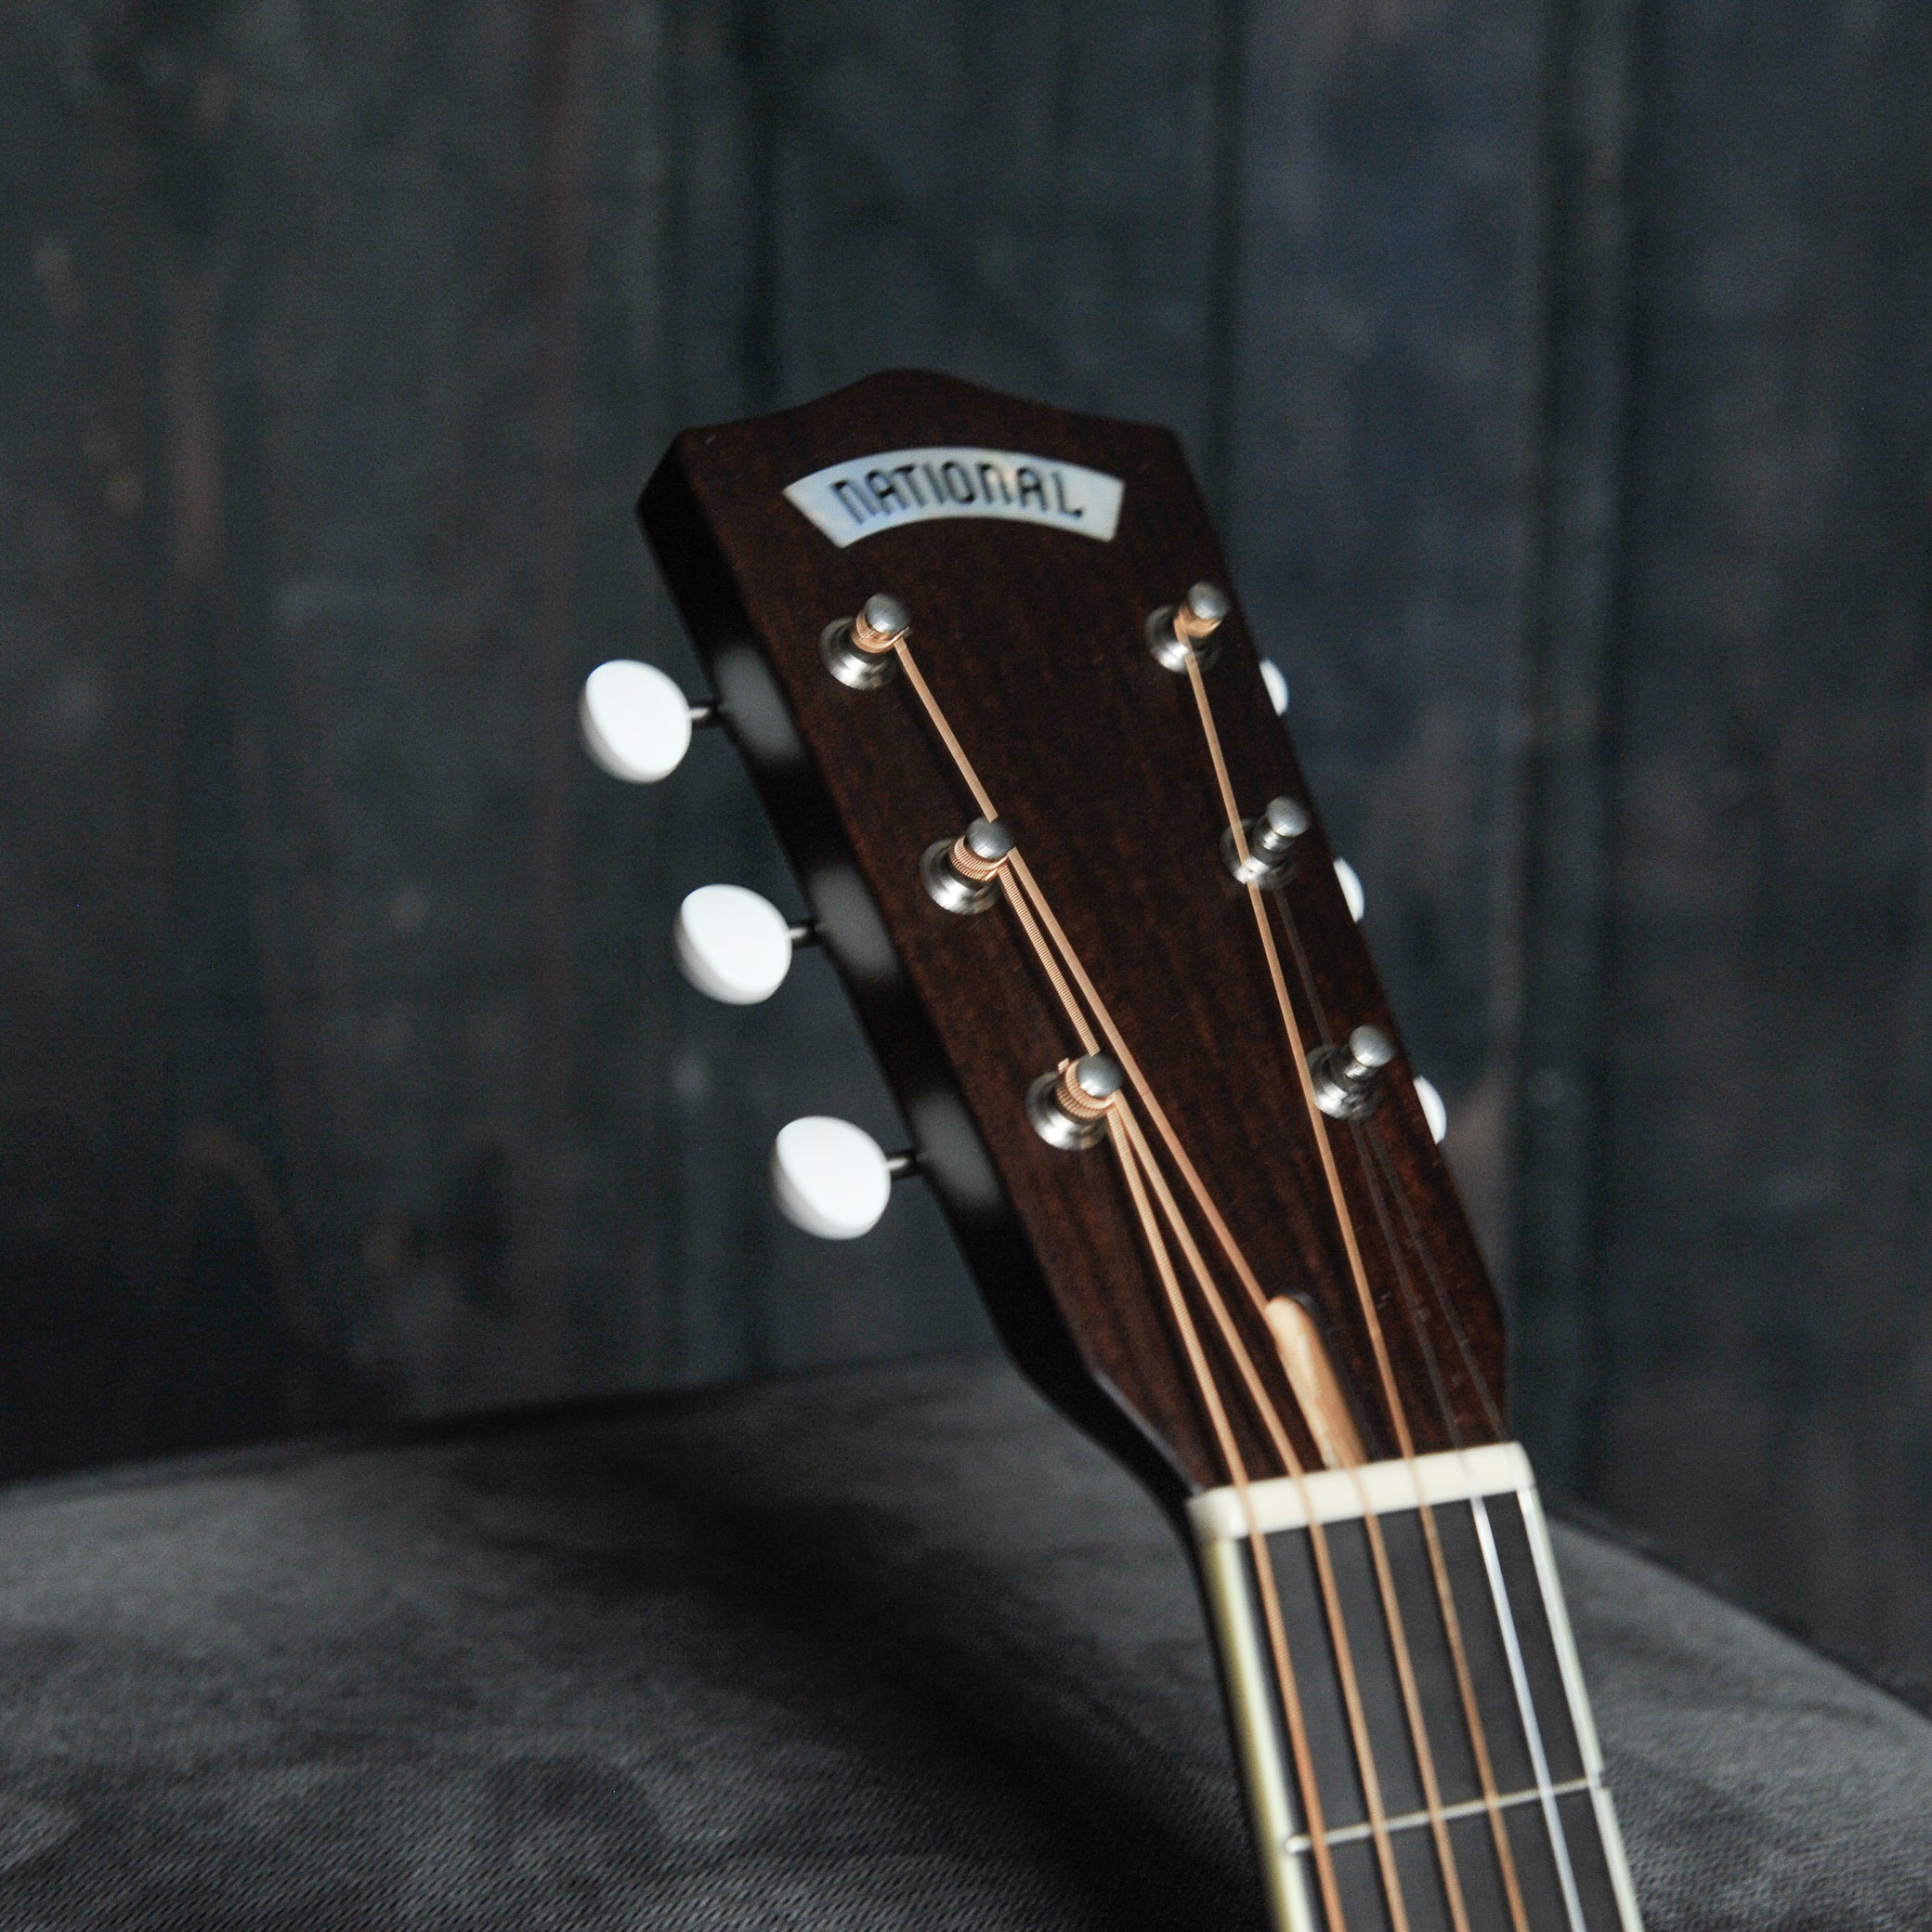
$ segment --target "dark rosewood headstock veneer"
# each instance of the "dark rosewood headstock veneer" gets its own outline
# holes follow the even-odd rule
[[[1230,577],[1177,440],[1166,430],[1064,412],[933,374],[894,372],[777,416],[680,435],[642,497],[643,524],[816,918],[911,1128],[916,1149],[1013,1355],[1051,1397],[1133,1465],[1170,1506],[1229,1477],[1122,1174],[1104,1144],[1074,1154],[1047,1143],[1028,1119],[1028,1088],[1080,1047],[1021,923],[1002,908],[971,918],[942,910],[921,883],[921,855],[979,816],[973,797],[907,676],[855,690],[829,671],[823,634],[882,592],[904,605],[916,665],[1268,1297],[1294,1297],[1312,1314],[1370,1458],[1401,1453],[1247,892],[1223,860],[1227,820],[1191,682],[1149,649],[1149,614]],[[1399,1051],[1364,1119],[1328,1124],[1333,1155],[1416,1451],[1493,1441],[1498,1436],[1504,1355],[1497,1305]],[[1306,1050],[1336,1045],[1364,1023],[1400,1039],[1316,818],[1292,846],[1292,873],[1265,894]],[[1232,790],[1245,818],[1280,796],[1312,806],[1237,603],[1199,653]],[[1305,1466],[1324,1463],[1264,1317],[1229,1277],[1228,1306]],[[1250,1475],[1279,1476],[1283,1464],[1206,1317],[1202,1335]],[[949,450],[1018,453],[1018,469],[932,455],[882,471],[861,458]],[[1112,536],[1090,533],[1109,507],[1081,471],[1118,480]],[[786,489],[834,468],[810,516]],[[1184,1204],[1210,1262],[1222,1260],[1192,1199]]]

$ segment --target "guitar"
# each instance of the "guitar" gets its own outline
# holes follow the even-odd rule
[[[771,992],[798,943],[822,943],[842,977],[912,1132],[896,1158],[844,1122],[793,1122],[773,1152],[779,1205],[815,1234],[850,1237],[875,1222],[898,1175],[917,1170],[941,1202],[1008,1350],[1048,1398],[1137,1473],[1180,1529],[1203,1587],[1273,1923],[1285,1932],[1637,1932],[1639,1921],[1536,1487],[1505,1424],[1501,1317],[1275,703],[1279,674],[1259,659],[1179,445],[1166,430],[1061,412],[929,373],[892,372],[786,413],[680,435],[642,495],[640,520],[716,691],[698,708],[646,666],[604,665],[584,687],[585,742],[607,770],[650,779],[676,765],[695,724],[722,724],[742,752],[811,907],[803,926],[736,887],[704,888],[679,915],[679,962],[702,989],[738,1001]]]

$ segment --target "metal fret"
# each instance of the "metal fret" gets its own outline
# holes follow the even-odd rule
[[[1483,1816],[1487,1808],[1485,1800],[1475,1799],[1444,1805],[1442,1816],[1450,1821]],[[1498,1794],[1497,1806],[1502,1808],[1541,1803],[1546,1792],[1541,1787]],[[1385,1823],[1390,1832],[1412,1830],[1430,1824],[1430,1813],[1419,1810],[1388,1817]],[[1355,1842],[1369,1834],[1365,1823],[1331,1829],[1323,1835],[1329,1845]],[[1551,1795],[1559,1797],[1593,1789],[1593,1780],[1578,1778],[1548,1788]],[[1290,1853],[1312,1849],[1312,1840],[1305,1834],[1291,1835],[1283,1842]]]
[[[1280,1932],[1389,1932],[1393,1923],[1370,1846],[1372,1830],[1342,1719],[1333,1656],[1315,1596],[1308,1522],[1320,1524],[1342,1600],[1372,1740],[1410,1932],[1448,1932],[1449,1915],[1434,1840],[1438,1824],[1449,1834],[1471,1932],[1514,1932],[1466,1712],[1456,1700],[1444,1630],[1428,1564],[1418,1509],[1428,1504],[1447,1571],[1494,1774],[1495,1804],[1520,1884],[1529,1932],[1640,1932],[1640,1924],[1538,1499],[1526,1458],[1514,1443],[1250,1484],[1246,1502],[1232,1488],[1207,1493],[1190,1505],[1275,1924]],[[1244,1507],[1259,1523],[1285,1620],[1345,1924],[1330,1926],[1311,1877],[1312,1845],[1283,1745],[1279,1694],[1259,1625],[1254,1561]],[[1364,1505],[1375,1514],[1392,1570],[1439,1782],[1441,1810],[1430,1813],[1397,1704],[1388,1624],[1369,1571]]]

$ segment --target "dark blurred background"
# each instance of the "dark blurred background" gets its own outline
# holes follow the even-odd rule
[[[1218,507],[1247,607],[1294,685],[1291,721],[1338,840],[1367,882],[1368,931],[1419,1061],[1450,1102],[1450,1151],[1515,1316],[1517,1417],[1549,1482],[1648,1534],[1682,1563],[1842,1651],[1932,1683],[1932,678],[1927,496],[1932,360],[1932,13],[1913,0],[18,0],[0,32],[0,1473],[17,1475],[294,1430],[990,1341],[935,1211],[911,1189],[862,1247],[822,1248],[777,1222],[762,1181],[768,1135],[797,1111],[844,1112],[892,1139],[893,1112],[823,961],[752,1012],[709,1007],[674,976],[666,929],[685,890],[728,878],[798,904],[730,750],[713,739],[654,790],[604,779],[574,745],[575,687],[599,659],[633,654],[698,680],[631,520],[635,491],[676,428],[796,402],[887,364],[932,365],[1064,404],[1175,424]]]

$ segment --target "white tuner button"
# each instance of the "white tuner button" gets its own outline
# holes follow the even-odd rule
[[[584,682],[579,708],[580,726],[585,748],[597,764],[612,777],[633,783],[654,783],[669,776],[682,762],[689,747],[693,726],[693,710],[676,683],[658,668],[631,659],[614,659],[596,667]]]
[[[1445,1103],[1434,1084],[1424,1077],[1416,1076],[1413,1081],[1415,1091],[1432,1138],[1439,1145],[1443,1140],[1447,1131],[1448,1120]]]
[[[853,1240],[868,1233],[880,1220],[890,1197],[893,1171],[886,1155],[872,1137],[852,1123],[831,1116],[805,1116],[787,1124],[774,1139],[770,1167],[774,1201],[788,1221],[807,1234],[831,1240]]]
[[[673,926],[673,947],[678,968],[690,985],[711,999],[730,1005],[751,1005],[768,999],[787,979],[795,945],[793,932],[778,909],[756,892],[732,884],[712,884],[694,890],[682,903]]]
[[[1334,868],[1352,920],[1358,922],[1364,918],[1365,907],[1365,897],[1359,876],[1347,860],[1338,857],[1334,860]]]
[[[1285,715],[1289,708],[1289,687],[1286,677],[1278,665],[1272,659],[1262,659],[1260,664],[1260,673],[1271,702],[1277,716]]]

